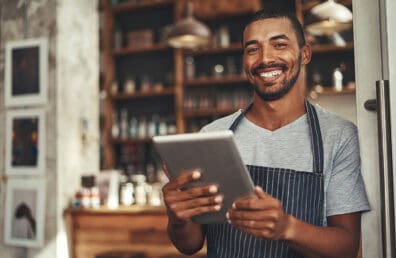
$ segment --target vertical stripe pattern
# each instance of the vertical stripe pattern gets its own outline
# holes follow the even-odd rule
[[[311,137],[311,141],[313,156],[313,172],[296,171],[291,169],[254,166],[248,165],[247,167],[255,185],[261,186],[267,193],[281,201],[284,209],[288,213],[301,220],[314,225],[321,226],[323,221],[323,200],[324,196],[323,181],[323,145],[320,130],[319,122],[314,108],[310,103],[306,102],[306,106]],[[207,249],[209,258],[243,258],[247,257],[258,258],[298,258],[303,256],[289,247],[286,241],[263,240],[235,229],[232,225],[226,224],[215,224],[207,225]],[[247,110],[245,110],[234,122],[230,129],[235,131],[237,126]]]

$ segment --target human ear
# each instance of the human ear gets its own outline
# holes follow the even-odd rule
[[[301,55],[302,64],[304,65],[308,64],[311,60],[312,53],[311,46],[307,44],[305,45],[301,48],[301,53],[302,57]]]

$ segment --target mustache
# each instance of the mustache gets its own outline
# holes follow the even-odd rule
[[[260,70],[269,68],[273,68],[278,67],[282,68],[283,72],[284,71],[289,67],[286,64],[277,62],[272,62],[274,63],[267,64],[261,63],[253,68],[252,69],[252,74],[257,75],[259,71]]]

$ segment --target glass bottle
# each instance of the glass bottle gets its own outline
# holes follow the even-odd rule
[[[115,30],[114,35],[114,40],[113,45],[114,43],[114,49],[118,49],[122,48],[122,32],[120,28],[118,26]]]
[[[126,109],[122,109],[121,111],[120,124],[120,134],[121,138],[127,138],[128,136],[128,114]]]
[[[115,110],[115,112],[113,112],[113,120],[111,132],[113,138],[118,138],[120,135],[120,131],[118,119],[118,114]]]
[[[146,117],[142,116],[139,121],[138,130],[138,137],[141,138],[145,138],[147,135],[147,124]]]
[[[185,59],[185,75],[187,79],[193,79],[195,76],[195,67],[194,58],[191,56],[187,56]]]
[[[337,67],[333,72],[333,86],[335,90],[335,91],[339,92],[342,91],[343,87],[343,75],[340,69],[340,68]]]
[[[131,117],[129,124],[129,136],[133,138],[137,137],[138,133],[138,121],[136,117]]]

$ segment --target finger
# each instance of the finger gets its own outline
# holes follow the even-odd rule
[[[243,228],[257,230],[262,230],[271,231],[275,228],[275,224],[272,222],[265,221],[249,220],[231,220],[230,223],[235,226],[239,228]]]
[[[266,199],[266,200],[250,197],[252,198],[239,199],[233,203],[232,207],[233,209],[250,210],[262,210],[271,209],[272,207],[271,202]]]
[[[273,210],[263,211],[264,210],[256,211],[246,211],[236,210],[230,209],[227,213],[228,218],[231,220],[256,220],[275,221],[275,219],[276,219],[272,211]]]
[[[174,203],[169,206],[173,210],[183,210],[195,208],[203,206],[216,205],[221,205],[223,200],[223,196],[221,195],[216,195],[218,196],[197,198],[181,202]]]
[[[216,205],[203,206],[185,210],[175,212],[176,215],[181,219],[189,219],[194,216],[203,214],[208,213],[212,213],[217,212],[221,210],[221,206],[220,204],[216,204]]]
[[[195,181],[199,180],[201,177],[201,172],[197,170],[193,170],[195,171],[187,172],[183,173],[179,175],[179,176],[175,178],[170,180],[163,188],[164,191],[175,190],[179,189],[189,183]]]
[[[256,186],[255,188],[255,192],[257,196],[261,199],[265,199],[266,198],[271,196],[269,195],[265,192],[263,190],[260,186]]]
[[[167,168],[166,164],[164,162],[162,165],[163,170],[165,174],[170,181],[171,177]]]
[[[172,203],[184,201],[201,197],[206,197],[213,196],[218,193],[218,187],[215,185],[208,185],[204,186],[201,186],[193,187],[189,189],[182,191],[176,190],[164,192],[164,198],[165,202],[169,205]]]

